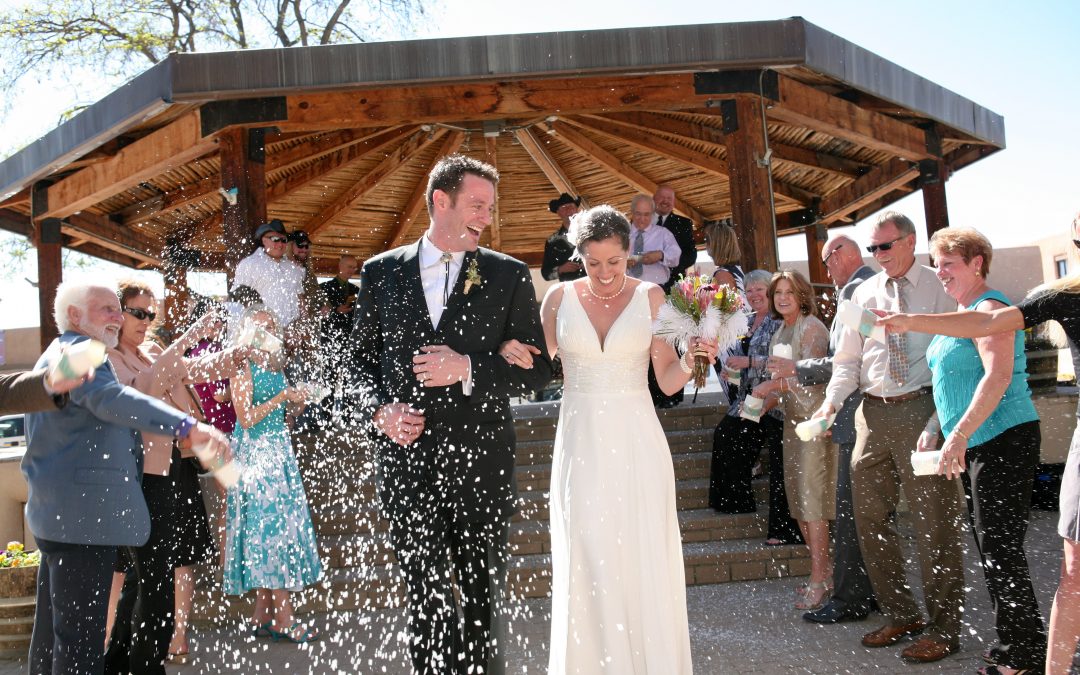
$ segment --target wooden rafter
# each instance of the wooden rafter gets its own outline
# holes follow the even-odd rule
[[[530,129],[518,129],[514,131],[516,138],[558,192],[570,194],[582,199],[582,205],[588,207],[588,202],[575,187],[564,171],[550,155],[541,143],[537,141]]]
[[[267,201],[272,202],[283,199],[293,192],[335,171],[344,169],[353,164],[385,150],[415,131],[416,127],[400,127],[380,132],[367,140],[354,144],[323,157],[312,164],[267,188]]]
[[[216,174],[189,184],[183,185],[151,198],[124,208],[118,212],[124,225],[131,226],[148,221],[154,217],[162,216],[200,201],[217,192],[221,184],[219,175]]]
[[[491,232],[490,246],[495,250],[502,251],[501,231],[498,200],[496,200],[490,228]],[[485,161],[498,169],[498,158],[496,144],[498,139],[497,135],[493,136],[489,136],[485,134],[484,140],[485,156]]]
[[[293,167],[299,164],[312,161],[356,144],[365,142],[380,134],[395,129],[397,125],[379,129],[344,129],[323,134],[311,135],[310,139],[289,149],[266,155],[266,171],[270,172]]]
[[[538,124],[541,129],[553,131],[558,139],[589,160],[601,165],[619,180],[648,195],[653,195],[659,183],[647,177],[631,166],[597,144],[573,127],[563,122],[556,122]],[[680,198],[676,198],[676,209],[696,222],[703,222],[707,219],[695,208]]]
[[[927,150],[926,135],[923,130],[879,113],[867,110],[847,101],[791,79],[780,74],[778,85],[778,100],[766,111],[769,117],[786,123],[817,130],[860,146],[888,153],[908,160],[931,158],[931,153]]]
[[[384,88],[342,92],[291,95],[287,97],[287,121],[275,122],[282,129],[309,128],[354,128],[395,124],[412,124],[440,122],[450,119],[485,120],[546,115],[558,109],[568,113],[601,112],[614,109],[670,109],[703,107],[709,97],[696,94],[692,72],[661,75],[559,78]]]
[[[410,231],[413,223],[419,215],[426,202],[427,183],[420,179],[407,200],[401,212],[397,226],[387,239],[385,248],[390,249],[398,247],[404,242]],[[428,175],[436,163],[443,157],[457,151],[464,141],[466,135],[462,132],[454,130],[448,133],[442,145],[436,153],[435,157],[423,175]]]
[[[6,199],[0,201],[0,208],[5,208],[18,205],[29,205],[31,197],[31,192],[30,188],[24,188],[24,189],[12,195]]]
[[[70,216],[61,222],[61,233],[73,238],[84,240],[89,244],[121,254],[129,258],[155,265],[161,265],[160,255],[155,253],[161,248],[148,237],[131,229],[115,223],[105,217],[84,212]]]
[[[322,229],[332,224],[343,214],[360,201],[382,181],[391,175],[419,153],[447,133],[445,128],[440,128],[429,132],[421,130],[415,133],[385,158],[371,171],[355,184],[347,189],[330,204],[308,222],[303,229],[312,237]]]
[[[893,159],[877,167],[865,175],[831,193],[822,200],[820,207],[820,220],[827,224],[834,222],[906,184],[918,177],[920,172],[918,165],[899,159]]]
[[[124,147],[108,160],[83,169],[47,187],[47,206],[34,218],[55,217],[62,218],[81,211],[101,201],[171,169],[184,165],[214,150],[218,144],[215,138],[202,136],[199,110],[193,110],[171,123]]]

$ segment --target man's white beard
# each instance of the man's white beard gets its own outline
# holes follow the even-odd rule
[[[105,344],[108,349],[115,349],[118,345],[119,330],[113,331],[107,331],[105,326],[83,326],[81,328],[84,335],[91,338],[99,341]]]

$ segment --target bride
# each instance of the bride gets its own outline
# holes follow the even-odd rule
[[[716,341],[699,340],[683,359],[666,343],[652,336],[652,323],[666,296],[658,286],[626,277],[630,227],[625,217],[606,204],[580,213],[572,222],[568,235],[585,264],[587,278],[553,285],[543,301],[541,316],[549,352],[560,352],[565,371],[565,384],[554,450],[550,495],[552,558],[552,629],[549,674],[580,673],[688,674],[692,673],[680,531],[677,519],[674,470],[665,435],[656,416],[646,382],[650,358],[662,389],[670,394],[688,383],[694,353],[715,359]],[[502,355],[528,364],[530,347],[511,340],[501,348]]]

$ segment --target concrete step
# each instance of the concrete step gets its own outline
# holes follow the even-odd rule
[[[0,598],[0,619],[5,619],[29,617],[33,617],[35,612],[36,600],[34,596],[24,596],[26,597]]]
[[[32,613],[30,616],[22,617],[4,618],[0,618],[0,636],[15,636],[24,635],[28,638],[32,631],[34,618]]]

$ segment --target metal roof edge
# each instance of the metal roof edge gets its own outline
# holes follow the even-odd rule
[[[0,162],[0,201],[89,152],[126,130],[159,113],[170,106],[175,54],[170,56],[122,85],[43,136]]]
[[[1000,148],[1006,147],[1003,117],[946,88],[808,21],[801,19],[805,27],[806,37],[805,66],[814,71],[840,80],[856,89],[922,114]]]

